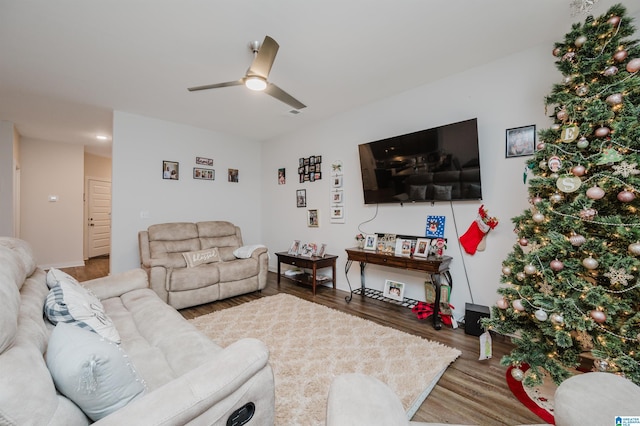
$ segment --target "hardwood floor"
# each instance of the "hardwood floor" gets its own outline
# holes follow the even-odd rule
[[[500,425],[534,424],[543,422],[516,399],[509,390],[505,380],[506,368],[499,365],[499,359],[513,347],[508,340],[500,336],[493,336],[493,359],[479,361],[479,341],[477,337],[465,334],[463,328],[453,329],[445,327],[438,331],[434,330],[430,321],[417,319],[410,309],[356,295],[348,305],[345,299],[348,292],[321,286],[317,289],[317,295],[313,296],[310,287],[295,283],[284,278],[277,284],[276,274],[269,272],[267,287],[262,291],[181,310],[181,314],[188,319],[283,292],[422,337],[458,348],[463,354],[446,371],[412,419],[418,421],[461,424]],[[109,269],[108,258],[97,258],[89,260],[84,268],[67,268],[63,270],[82,281],[106,275]]]

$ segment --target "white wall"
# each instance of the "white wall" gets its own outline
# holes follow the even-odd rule
[[[112,237],[111,274],[139,267],[137,232],[155,223],[176,222],[190,222],[210,220],[227,220],[241,227],[245,245],[261,243],[262,216],[261,205],[261,145],[253,141],[159,120],[116,111],[113,124]],[[214,159],[215,181],[196,180],[192,178],[196,156]],[[162,161],[178,161],[180,168],[180,178],[176,181],[162,179]],[[239,169],[239,183],[231,183],[226,180],[228,168]],[[148,212],[148,218],[141,218],[141,212]]]
[[[458,317],[463,315],[465,302],[471,302],[470,286],[475,303],[491,306],[495,301],[502,261],[516,240],[510,219],[528,207],[526,186],[522,183],[526,157],[505,159],[505,129],[535,124],[538,130],[551,125],[544,112],[543,97],[550,92],[552,84],[560,79],[560,73],[555,68],[550,46],[545,45],[519,53],[484,66],[468,69],[437,82],[336,117],[312,128],[268,142],[264,147],[263,172],[263,222],[263,239],[272,252],[286,250],[294,239],[327,243],[327,252],[338,255],[338,288],[348,289],[344,271],[346,256],[344,249],[355,245],[354,237],[360,227],[366,233],[383,232],[424,236],[426,215],[446,215],[445,237],[449,239],[446,254],[453,257],[451,268],[453,279],[452,301]],[[457,241],[476,217],[480,202],[454,202],[453,206],[447,203],[364,206],[357,144],[468,119],[478,117],[484,203],[490,215],[500,218],[500,225],[488,236],[486,251],[470,256],[462,252]],[[424,300],[423,274],[369,265],[366,272],[367,286],[381,289],[386,278],[408,283],[405,296]],[[344,165],[344,187],[346,220],[344,224],[331,224],[329,220],[330,163],[340,159]],[[311,183],[298,184],[296,172],[299,158],[312,155],[323,155],[323,180]],[[309,208],[319,208],[321,220],[320,228],[307,228],[305,211]],[[307,189],[307,208],[295,208],[295,189]],[[287,185],[277,185],[276,173],[281,166],[287,168]],[[359,268],[355,264],[349,272],[351,286],[359,286]],[[276,259],[272,256],[270,267],[275,270]]]
[[[63,267],[84,265],[83,256],[83,168],[84,148],[80,145],[21,138],[21,238],[29,242],[33,249],[39,266],[46,268],[52,266]],[[58,202],[49,201],[50,196],[58,196]]]

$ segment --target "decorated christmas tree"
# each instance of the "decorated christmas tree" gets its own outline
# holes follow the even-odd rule
[[[545,369],[557,384],[573,374],[583,360],[593,360],[592,369],[623,375],[640,386],[640,186],[640,46],[632,38],[635,31],[623,5],[615,5],[601,17],[588,16],[584,23],[574,24],[562,43],[556,43],[553,54],[562,77],[545,99],[546,110],[553,120],[551,127],[540,131],[535,154],[528,162],[530,208],[512,219],[517,237],[513,250],[503,262],[499,300],[492,309],[492,317],[483,321],[485,328],[513,337],[516,348],[502,359],[502,365],[512,366],[511,375],[528,386],[541,384]]]

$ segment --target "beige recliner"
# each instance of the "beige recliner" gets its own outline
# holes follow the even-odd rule
[[[267,248],[263,246],[244,246],[240,228],[227,221],[208,221],[195,223],[180,222],[151,225],[148,230],[138,232],[141,267],[147,272],[151,288],[167,303],[177,309],[185,308],[260,290],[267,286],[268,258]],[[214,262],[200,264],[196,266],[188,266],[185,255],[194,254],[212,248],[217,255]]]

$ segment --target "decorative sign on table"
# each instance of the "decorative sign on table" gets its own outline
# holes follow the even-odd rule
[[[444,238],[445,222],[445,216],[428,216],[426,223],[426,229],[425,236],[431,238]]]

